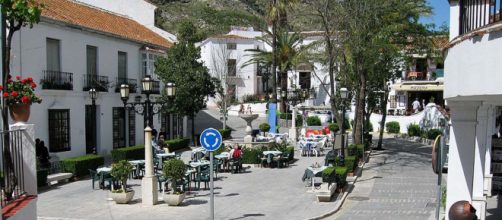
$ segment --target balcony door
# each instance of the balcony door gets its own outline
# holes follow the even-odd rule
[[[46,41],[46,62],[47,68],[46,70],[59,72],[61,69],[61,64],[60,45],[60,41],[56,39],[47,38]]]
[[[96,144],[97,146],[97,138],[96,129],[97,131],[96,122],[96,115],[92,108],[96,106],[89,105],[85,105],[85,135],[86,153],[89,154],[96,153],[97,151]]]
[[[124,80],[124,82],[127,82],[126,77],[127,79],[127,54],[128,53],[119,51],[118,54],[118,76],[119,80]]]
[[[86,53],[87,65],[87,74],[90,75],[97,75],[97,47],[89,45],[87,45]]]

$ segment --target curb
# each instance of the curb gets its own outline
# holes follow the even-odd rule
[[[354,184],[356,183],[358,178],[367,162],[365,160],[364,162],[360,167],[360,169],[358,169],[357,173],[354,177],[354,179],[349,182],[349,180],[347,180],[348,186],[345,188],[347,188],[347,192],[346,190],[341,197],[341,198],[335,206],[334,209],[328,212],[318,216],[310,218],[307,219],[310,220],[316,220],[325,218],[337,213],[343,204],[349,193],[349,191],[353,189],[354,188]],[[370,158],[372,151],[370,151],[367,157],[367,161]]]

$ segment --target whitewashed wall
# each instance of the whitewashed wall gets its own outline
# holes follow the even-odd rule
[[[86,153],[85,142],[85,105],[92,104],[87,91],[83,91],[84,77],[86,73],[86,45],[96,46],[98,50],[98,75],[107,75],[111,85],[114,85],[118,73],[118,51],[127,52],[128,78],[135,78],[140,86],[140,49],[141,45],[131,42],[42,22],[31,29],[25,28],[15,34],[13,41],[13,53],[11,67],[13,75],[32,76],[37,85],[43,77],[43,70],[46,70],[46,38],[60,39],[61,59],[61,72],[73,72],[73,91],[61,90],[43,90],[39,87],[36,92],[44,101],[40,104],[34,104],[29,122],[35,124],[37,137],[44,141],[49,147],[48,136],[48,109],[70,109],[71,141],[71,151],[55,153],[60,158],[82,155]],[[97,149],[99,154],[108,154],[112,148],[112,108],[124,106],[119,95],[113,86],[106,92],[100,92],[96,101],[97,109]],[[136,115],[136,144],[143,144],[143,116]],[[155,127],[160,128],[157,117],[154,117]],[[131,101],[138,94],[131,94]]]

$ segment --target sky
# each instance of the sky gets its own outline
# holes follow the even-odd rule
[[[447,0],[426,0],[433,9],[433,15],[426,17],[421,18],[421,22],[424,23],[433,23],[438,27],[445,23],[448,25],[449,21],[449,5]]]

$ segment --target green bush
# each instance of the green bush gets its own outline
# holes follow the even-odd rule
[[[144,146],[131,146],[133,147],[129,147],[114,149],[111,152],[112,160],[113,162],[117,162],[123,160],[137,160],[144,159],[145,157],[145,151]]]
[[[293,147],[287,147],[286,152],[289,153],[288,161],[292,161],[294,160],[294,156],[295,148]]]
[[[284,113],[280,112],[277,114],[280,119],[284,119],[284,120],[286,119],[291,120],[292,118],[292,114],[290,113]]]
[[[173,189],[175,193],[179,192],[177,187],[176,186],[177,183],[184,178],[187,168],[185,164],[182,160],[178,159],[173,159],[164,162],[162,170],[165,177],[171,180],[172,184],[172,189]]]
[[[259,97],[261,96],[255,95],[244,95],[242,98],[243,102],[246,103],[256,103],[263,102],[261,98]]]
[[[297,117],[295,119],[295,123],[297,127],[301,127],[303,124],[303,116],[299,115],[297,115]]]
[[[190,139],[171,139],[173,140],[169,140],[165,141],[165,145],[166,143],[169,150],[169,152],[173,152],[177,150],[188,148],[190,143]]]
[[[333,132],[337,132],[339,129],[339,125],[336,123],[330,123],[328,126],[329,130]]]
[[[352,144],[350,145],[349,145],[347,149],[348,149],[348,155],[351,156],[356,156],[357,158],[361,158],[363,157],[364,149],[364,145],[362,144],[357,145],[353,144]]]
[[[411,124],[407,127],[408,133],[409,136],[412,137],[420,137],[422,135],[422,131],[419,125],[415,124],[411,123],[413,124]]]
[[[39,187],[48,185],[47,184],[47,177],[49,173],[48,170],[44,169],[40,169],[42,170],[37,170],[37,186]]]
[[[227,128],[228,129],[218,129],[218,130],[222,136],[223,139],[225,140],[231,138],[231,134],[232,130]]]
[[[268,132],[269,132],[270,128],[270,125],[267,123],[263,123],[259,125],[259,127],[260,131],[265,132],[263,133]]]
[[[442,135],[442,131],[439,129],[431,129],[427,131],[427,139],[432,140],[434,140],[438,137],[436,136]]]
[[[392,133],[399,134],[400,132],[400,127],[399,122],[395,121],[390,121],[392,122],[387,122],[386,125],[386,129],[388,133]]]
[[[308,117],[307,118],[307,125],[310,126],[320,126],[322,125],[321,122],[320,118],[317,116],[310,116]]]
[[[347,175],[348,171],[347,167],[336,167],[335,170],[337,178],[337,187],[339,187],[340,188],[345,186],[346,182]]]
[[[356,157],[357,156],[347,156],[345,159],[345,165],[347,168],[347,170],[350,174],[350,172],[354,172],[356,166],[358,161]]]
[[[104,157],[102,156],[92,154],[88,154],[88,155],[64,159],[60,162],[62,172],[69,172],[73,174],[74,176],[79,178],[82,177],[89,175],[89,169],[94,170],[95,170],[100,166],[104,165]]]
[[[322,181],[328,183],[328,185],[330,185],[335,182],[336,182],[336,174],[335,167],[331,166],[329,167],[327,167],[324,171],[323,169],[322,176]]]
[[[127,186],[127,181],[129,176],[133,170],[133,165],[132,165],[126,160],[122,160],[112,164],[112,168],[110,174],[114,179],[119,181],[121,186],[121,190],[115,190],[115,192],[126,192]]]
[[[263,151],[260,149],[253,148],[247,149],[249,148],[245,148],[243,149],[242,162],[244,164],[259,164],[261,163],[261,159],[260,158]]]

